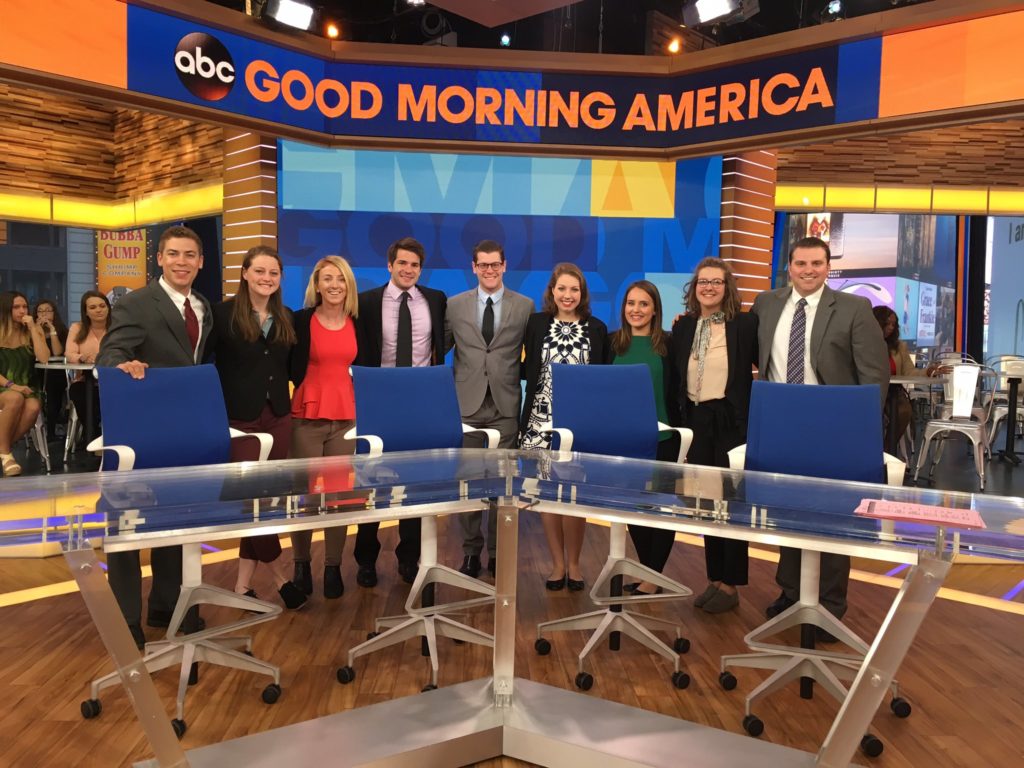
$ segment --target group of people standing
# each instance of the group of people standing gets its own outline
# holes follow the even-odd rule
[[[345,436],[354,424],[356,406],[349,366],[440,366],[451,349],[460,411],[468,425],[498,429],[501,447],[545,448],[550,440],[540,427],[551,420],[551,364],[643,364],[649,368],[659,420],[694,430],[688,462],[728,467],[727,451],[744,442],[754,366],[769,380],[804,383],[879,384],[884,394],[889,374],[884,340],[866,300],[832,291],[826,284],[830,256],[827,244],[814,237],[796,243],[789,256],[790,286],[756,296],[752,312],[744,312],[735,277],[725,260],[704,258],[685,290],[685,312],[664,332],[662,299],[656,286],[642,279],[627,287],[620,310],[620,328],[613,333],[593,313],[583,271],[571,263],[556,264],[536,312],[534,302],[504,286],[506,258],[501,244],[486,239],[473,248],[470,263],[478,285],[452,298],[419,284],[426,255],[421,243],[408,237],[391,244],[387,254],[388,284],[359,293],[350,265],[338,255],[319,259],[308,282],[303,308],[293,313],[282,302],[282,260],[272,248],[256,247],[245,254],[238,295],[213,307],[191,288],[203,261],[200,238],[184,226],[164,231],[158,245],[159,279],[119,300],[109,317],[101,294],[83,296],[82,323],[70,332],[69,353],[142,379],[147,367],[192,365],[211,359],[218,368],[231,425],[246,432],[267,432],[275,436],[271,459],[353,454],[355,442]],[[268,564],[285,606],[299,608],[313,591],[309,531],[292,534],[294,569],[289,576],[278,563],[282,549],[276,536],[251,537],[242,541],[235,591],[252,595],[257,564]],[[695,604],[711,614],[732,610],[740,602],[737,587],[747,583],[746,543],[709,537],[704,541],[708,585]],[[545,515],[543,525],[552,559],[544,580],[548,590],[583,590],[585,583],[580,564],[586,521]],[[494,505],[488,511],[459,516],[464,555],[460,571],[479,576],[485,542],[491,575],[496,567]],[[152,626],[166,626],[180,583],[180,553],[171,548],[153,556],[154,583],[147,622]],[[137,642],[142,642],[138,555],[110,563],[110,577]],[[671,532],[631,525],[631,536],[641,562],[658,571],[664,570],[675,540]],[[844,611],[849,559],[822,557],[822,602],[839,617]],[[344,594],[341,566],[345,527],[326,531],[322,594],[330,600]],[[354,550],[359,586],[377,584],[377,525],[359,527]],[[419,520],[402,520],[396,552],[399,576],[411,584],[419,556]],[[29,334],[37,359],[46,354],[43,332],[29,321],[17,328],[5,317],[21,318],[28,305],[17,304],[13,313],[0,303],[0,355],[16,333]],[[784,591],[768,610],[770,616],[797,600],[799,553],[784,552],[777,579]],[[23,425],[31,399],[0,380],[0,432],[19,412],[5,403],[18,397]],[[661,435],[657,458],[672,461],[679,450],[675,432]],[[627,585],[639,595],[655,591],[651,583]],[[0,433],[0,461],[8,462],[11,450]],[[203,626],[195,614],[185,631]],[[244,439],[233,456],[245,458]]]

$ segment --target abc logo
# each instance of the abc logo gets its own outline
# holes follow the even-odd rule
[[[205,33],[195,32],[187,35],[180,40],[177,46],[174,58],[175,68],[183,85],[194,95],[207,101],[217,101],[224,98],[231,90],[235,80],[235,70],[232,58],[223,44],[217,39]]]

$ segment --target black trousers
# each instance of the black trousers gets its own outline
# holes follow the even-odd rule
[[[142,578],[139,551],[109,553],[107,560],[109,584],[127,623],[141,626],[142,613]],[[173,611],[179,595],[182,578],[182,548],[178,546],[151,549],[151,562],[153,574],[149,603],[149,610],[169,613]]]
[[[628,530],[640,563],[645,566],[659,572],[663,571],[674,545],[675,531],[629,524]],[[679,452],[680,440],[678,432],[672,432],[670,437],[658,443],[656,459],[660,461],[675,462]]]
[[[419,561],[421,538],[421,522],[419,518],[398,520],[399,542],[395,550],[396,557],[400,563],[416,565]],[[354,547],[354,556],[359,566],[371,566],[375,564],[381,548],[378,537],[379,522],[373,522],[358,525],[356,539]]]
[[[687,456],[688,463],[728,468],[728,451],[746,442],[746,425],[737,419],[734,407],[725,398],[695,404],[688,401],[686,405],[687,423],[695,434]],[[704,537],[706,568],[708,580],[734,586],[748,584],[748,542],[709,536]]]

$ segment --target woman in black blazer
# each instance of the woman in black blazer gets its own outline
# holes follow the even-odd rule
[[[699,263],[685,293],[686,313],[673,326],[670,352],[679,380],[677,393],[680,423],[693,430],[694,438],[687,455],[688,463],[728,467],[728,451],[746,442],[746,431],[752,380],[752,369],[758,360],[757,315],[742,312],[736,281],[728,264],[718,258],[706,258]],[[734,609],[740,601],[736,587],[747,583],[747,542],[705,536],[704,540],[708,587],[693,603],[711,614]]]
[[[247,252],[242,265],[240,289],[235,297],[213,307],[212,349],[223,392],[230,425],[245,432],[266,432],[275,438],[269,459],[282,459],[288,456],[291,440],[291,429],[288,363],[291,349],[296,340],[291,313],[281,302],[282,263],[276,250],[258,245]],[[235,588],[237,593],[255,596],[252,581],[258,562],[275,563],[282,551],[277,534],[242,538],[239,548],[239,565]],[[280,595],[287,607],[294,609],[306,603],[306,595],[284,576],[275,564],[273,568]],[[255,441],[235,440],[232,449],[232,460],[252,459]]]
[[[540,427],[551,421],[551,364],[580,364],[603,363],[607,354],[607,329],[604,323],[590,314],[589,299],[585,278],[579,268],[569,263],[559,263],[554,269],[543,297],[543,311],[530,316],[524,335],[525,358],[522,367],[522,375],[526,382],[526,396],[520,423],[520,448],[550,448],[550,437],[540,432]],[[585,527],[585,519],[558,515],[542,514],[542,520],[553,562],[546,586],[550,590],[561,590],[567,583],[570,590],[579,591],[585,587],[579,564]]]

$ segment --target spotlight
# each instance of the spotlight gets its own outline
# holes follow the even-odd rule
[[[688,26],[693,27],[718,21],[729,24],[747,20],[759,12],[759,0],[693,0],[683,8],[683,21]]]
[[[682,49],[682,44],[680,38],[676,37],[671,40],[667,46],[667,51],[671,54],[678,54]]]
[[[426,4],[426,0],[407,0],[408,5],[413,6],[422,6]]]
[[[337,39],[340,34],[340,28],[334,21],[328,21],[324,27],[324,33],[327,38],[332,39]]]
[[[312,21],[314,10],[312,6],[307,3],[296,0],[268,0],[263,16],[264,19],[270,19],[279,24],[304,31],[308,31]]]
[[[501,34],[499,41],[500,46],[506,48],[510,47],[512,40],[511,35],[506,32]]]
[[[837,21],[845,17],[845,11],[842,0],[829,0],[821,12],[821,22]]]

